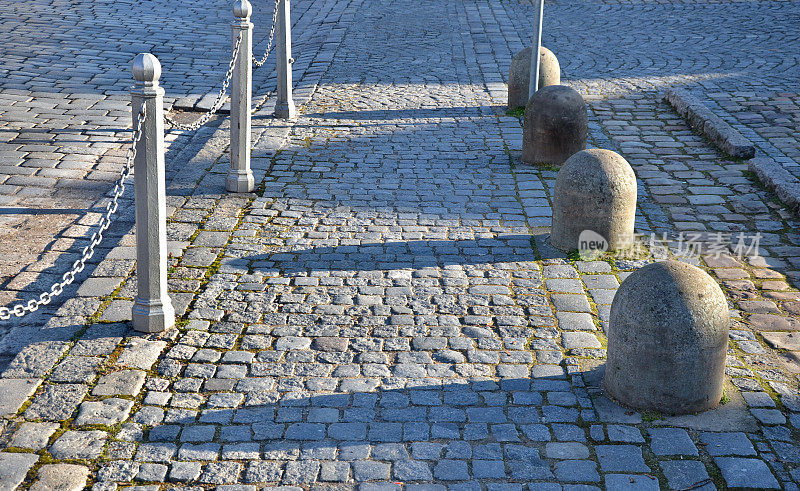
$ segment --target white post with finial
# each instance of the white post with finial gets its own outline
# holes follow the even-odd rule
[[[164,143],[163,88],[159,86],[161,67],[157,58],[148,52],[136,56],[133,62],[133,72],[135,83],[131,90],[131,102],[134,128],[136,128],[140,108],[144,106],[146,115],[142,127],[142,135],[136,146],[136,155],[134,161],[135,205],[137,260],[136,270],[138,287],[132,311],[132,322],[135,330],[143,332],[161,332],[175,325],[174,309],[167,291],[167,252]]]
[[[294,102],[292,98],[292,65],[293,61],[291,53],[291,33],[290,0],[279,0],[276,33],[277,38],[276,42],[277,54],[277,101],[274,115],[279,118],[292,119],[296,118],[296,110]]]
[[[232,23],[232,46],[235,48],[240,35],[241,37],[238,54],[234,62],[231,84],[230,117],[231,124],[230,133],[230,169],[226,178],[226,189],[231,192],[251,192],[254,188],[254,178],[250,165],[251,131],[252,55],[252,38],[253,24],[249,21],[252,10],[249,0],[236,0],[233,10],[235,19]]]
[[[542,28],[543,22],[543,18],[544,0],[536,0],[537,6],[533,24],[534,30],[532,42],[529,87],[528,99],[530,99],[538,89],[540,65]]]

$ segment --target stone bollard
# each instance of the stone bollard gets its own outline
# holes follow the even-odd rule
[[[167,291],[167,258],[165,178],[164,143],[163,89],[158,82],[162,69],[157,58],[148,52],[135,56],[132,69],[136,85],[130,90],[134,129],[136,127],[140,106],[145,105],[146,117],[142,127],[142,137],[136,145],[136,154],[134,162],[136,241],[137,255],[136,273],[137,277],[137,292],[132,310],[132,322],[135,330],[143,332],[158,332],[171,328],[175,324],[174,310]]]
[[[627,247],[633,243],[637,192],[636,176],[627,161],[617,153],[602,149],[590,149],[577,152],[569,158],[558,172],[553,195],[553,215],[550,239],[551,245],[562,251],[568,252],[576,249],[583,250],[588,249],[579,243],[582,234],[588,230],[600,235],[605,241],[605,250],[613,250]]]
[[[251,132],[252,52],[252,37],[253,25],[249,20],[252,10],[251,5],[248,0],[238,0],[234,5],[234,15],[236,20],[232,22],[232,41],[234,48],[240,35],[241,39],[238,55],[234,61],[234,68],[231,81],[231,101],[230,156],[231,162],[229,171],[226,178],[226,189],[231,192],[251,192],[254,188],[254,179],[250,164]]]
[[[526,47],[515,55],[511,63],[509,71],[508,94],[508,109],[514,109],[527,106],[528,101],[532,47]],[[555,55],[542,45],[540,55],[539,80],[539,88],[560,84],[560,65]]]
[[[292,119],[296,118],[296,110],[292,95],[292,65],[291,30],[290,7],[290,0],[279,0],[276,33],[277,38],[276,43],[277,55],[276,59],[277,67],[277,101],[274,116],[285,119]]]
[[[730,320],[727,301],[722,291],[713,278],[699,268],[677,261],[670,260],[651,264],[636,271],[623,282],[616,294],[611,307],[604,386],[610,396],[626,406],[642,410],[654,410],[669,414],[684,414],[704,411],[717,405],[721,398]]]
[[[522,162],[528,164],[561,165],[573,154],[585,148],[588,130],[588,120],[586,107],[582,96],[569,87],[561,85],[552,85],[538,90],[528,102],[524,115]]]

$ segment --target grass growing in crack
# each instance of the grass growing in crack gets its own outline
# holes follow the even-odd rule
[[[524,106],[520,106],[513,109],[510,109],[506,111],[506,115],[514,117],[521,118],[524,116],[525,111],[525,107]]]
[[[642,411],[641,414],[642,420],[646,422],[651,422],[663,419],[663,414],[658,411],[646,410],[648,411]]]

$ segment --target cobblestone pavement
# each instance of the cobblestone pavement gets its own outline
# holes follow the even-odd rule
[[[769,69],[763,81],[777,87],[797,74],[797,39],[788,34],[798,7],[789,2],[677,3],[548,3],[545,42],[561,58],[565,82],[579,89],[590,103],[590,144],[622,152],[639,177],[638,233],[699,234],[701,240],[737,240],[737,234],[761,234],[758,254],[687,257],[718,279],[730,301],[732,321],[724,404],[704,414],[679,417],[626,410],[606,398],[600,389],[610,305],[619,283],[647,261],[634,258],[580,262],[555,252],[545,243],[555,171],[517,164],[523,138],[519,119],[504,114],[509,59],[527,39],[530,4],[468,0],[360,1],[308,8],[318,50],[306,55],[300,83],[301,118],[290,129],[258,116],[254,165],[264,182],[256,195],[224,194],[226,121],[203,132],[176,163],[170,184],[171,294],[180,316],[179,328],[159,335],[136,335],[127,325],[135,284],[129,211],[93,274],[70,300],[15,326],[0,342],[2,419],[0,477],[6,487],[54,488],[54,483],[97,489],[252,489],[283,485],[319,489],[634,489],[797,488],[800,480],[800,357],[798,221],[750,178],[746,163],[728,160],[688,128],[656,91],[670,84],[728,85],[706,99],[745,106],[735,86]],[[770,55],[746,47],[754,35]],[[681,254],[686,243],[671,241],[671,254]],[[784,95],[768,99],[789,107]]]
[[[217,92],[229,63],[232,10],[228,2],[208,1],[200,5],[185,4],[176,9],[174,2],[71,2],[38,0],[31,2],[12,2],[0,9],[0,33],[5,37],[0,49],[3,60],[0,72],[0,222],[6,232],[0,240],[4,254],[0,261],[0,302],[6,305],[29,290],[43,287],[33,283],[39,272],[50,267],[54,259],[84,235],[85,228],[99,218],[99,213],[84,217],[86,211],[105,203],[97,203],[118,176],[130,141],[131,119],[128,90],[132,83],[130,64],[136,54],[147,50],[158,56],[163,65],[162,84],[166,90],[167,109],[176,97]],[[347,3],[317,2],[314,10],[309,10],[311,2],[300,0],[293,3],[293,17],[299,49],[295,54],[297,75],[305,73],[327,37],[329,29],[307,28],[332,21]],[[274,2],[264,2],[254,5],[255,40],[254,53],[260,55],[264,50]],[[273,57],[263,68],[254,70],[255,97],[258,101],[275,90]],[[193,134],[174,130],[167,135],[169,172],[178,168],[172,164],[192,140]]]

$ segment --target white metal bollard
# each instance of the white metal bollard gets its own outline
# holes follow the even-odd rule
[[[296,110],[294,102],[292,98],[292,72],[291,37],[290,0],[279,0],[277,23],[276,32],[277,38],[276,42],[277,54],[277,101],[274,116],[286,119],[292,119],[296,117]]]
[[[237,42],[241,36],[238,54],[235,60],[231,83],[231,92],[230,105],[231,109],[230,150],[231,165],[226,180],[226,189],[231,192],[251,192],[254,188],[254,179],[250,164],[251,130],[252,56],[252,40],[253,24],[249,21],[252,10],[249,0],[237,0],[234,5],[234,15],[236,19],[232,23],[232,45],[235,51]]]
[[[532,42],[529,89],[528,99],[530,99],[538,89],[540,65],[541,47],[541,39],[543,19],[544,0],[537,0],[538,4],[536,9],[537,15],[533,21],[534,30]]]
[[[174,326],[175,320],[174,310],[167,291],[167,256],[164,142],[163,89],[158,82],[162,69],[157,58],[150,53],[141,53],[134,58],[132,71],[136,82],[131,91],[131,99],[134,128],[136,127],[141,105],[145,107],[146,116],[142,126],[142,137],[136,145],[136,154],[134,163],[137,264],[136,268],[138,287],[132,311],[133,328],[142,332],[159,332]]]

